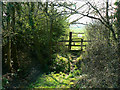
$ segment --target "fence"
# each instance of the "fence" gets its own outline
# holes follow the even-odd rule
[[[68,46],[68,50],[71,50],[71,47],[74,46],[81,47],[81,52],[83,49],[83,47],[87,46],[82,44],[84,43],[82,42],[90,42],[92,41],[85,40],[81,38],[80,39],[82,40],[72,40],[72,36],[73,32],[70,32],[69,35],[69,40],[63,40],[58,42],[69,42],[69,44],[65,46]],[[78,42],[76,43],[80,42],[80,45],[72,45],[72,42],[75,42],[73,43]],[[83,33],[73,33],[76,34],[85,34]]]

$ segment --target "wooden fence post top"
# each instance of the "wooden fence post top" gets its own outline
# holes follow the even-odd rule
[[[69,35],[69,50],[71,50],[71,46],[72,38],[72,32],[70,32]]]
[[[83,42],[83,39],[81,39],[81,42]]]

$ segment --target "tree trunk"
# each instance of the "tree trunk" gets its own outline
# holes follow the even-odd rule
[[[52,32],[53,26],[52,28],[53,21],[51,17],[50,18],[50,27],[49,40],[49,64],[51,64],[52,54]]]
[[[52,53],[53,55],[52,50],[52,40],[53,28],[53,15],[50,15],[49,13],[50,23],[50,27],[49,40],[49,63],[47,64],[51,65],[52,63]],[[52,4],[51,8],[52,6],[52,10],[54,10],[54,6]],[[47,4],[46,10],[47,10],[48,4],[49,3],[45,3]],[[52,12],[52,11],[51,10],[51,12]],[[47,12],[47,14],[48,14],[48,13]]]
[[[16,41],[16,36],[15,34],[12,38],[11,45],[11,50],[12,56],[11,54],[13,63],[13,67],[16,71],[18,69],[18,65],[17,54],[17,48],[16,44],[17,46]],[[12,12],[12,23],[11,24],[13,33],[15,33],[15,7],[13,2],[12,5],[13,3]]]
[[[8,70],[10,73],[12,68],[11,59],[11,38],[10,33],[8,37],[7,36],[8,46],[7,59],[7,64]],[[7,6],[7,15],[8,13],[7,18],[7,29],[9,33],[10,31],[10,19],[9,6],[10,3],[8,3]]]
[[[11,61],[11,39],[12,38],[8,37],[8,51],[7,55],[8,57],[7,62],[8,70],[10,73],[12,68]]]
[[[117,13],[117,25],[118,37],[118,55],[119,63],[118,70],[119,68],[118,75],[118,85],[120,88],[120,1],[118,2]]]
[[[108,12],[109,8],[109,0],[107,0],[106,3],[106,17],[107,25],[110,25]],[[107,37],[107,42],[109,46],[110,44],[110,30],[107,29],[106,31]]]

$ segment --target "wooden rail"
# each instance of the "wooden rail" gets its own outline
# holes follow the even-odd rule
[[[71,45],[72,46],[87,46],[85,45]],[[65,46],[69,46],[69,45],[65,45]]]
[[[83,33],[74,33],[74,32],[71,34],[85,34]]]
[[[63,41],[58,41],[61,42],[69,42],[69,40],[61,40]],[[85,40],[82,42],[92,42],[89,40]],[[74,42],[81,42],[81,40],[79,41],[71,41]],[[80,37],[80,39],[81,39],[81,38]]]
[[[64,46],[68,46],[68,49],[71,50],[71,46],[75,46],[79,47],[80,46],[82,51],[83,49],[83,47],[87,46],[82,44],[84,43],[82,42],[92,42],[89,40],[85,40],[81,38],[78,39],[82,39],[77,41],[78,40],[72,40],[72,34],[85,34],[83,33],[74,33],[70,32],[69,35],[69,40],[63,40],[58,42],[69,42],[69,44]],[[76,45],[72,45],[72,42],[76,43],[74,42],[80,42],[80,45]]]

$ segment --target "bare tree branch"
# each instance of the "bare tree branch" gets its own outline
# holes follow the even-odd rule
[[[77,10],[71,8],[64,5],[59,4],[59,5],[64,7],[75,12],[75,13],[79,14],[83,16],[89,17],[89,18],[98,20],[99,21],[104,25],[110,30],[111,30],[114,40],[118,41],[117,40],[116,35],[114,30],[111,24],[108,24],[108,23],[105,19],[101,14],[98,9],[93,6],[90,2],[88,2],[91,7],[95,10],[96,10],[98,14],[99,14],[101,18],[93,16],[90,16],[89,13],[86,14],[78,12]]]
[[[107,23],[107,22],[101,14],[98,9],[93,6],[89,1],[88,3],[93,9],[97,11],[97,12],[103,20],[103,21]]]
[[[88,24],[76,22],[71,24],[77,24],[88,25]]]
[[[79,20],[83,18],[83,17],[84,16],[80,17],[75,20],[69,23],[72,24]]]

